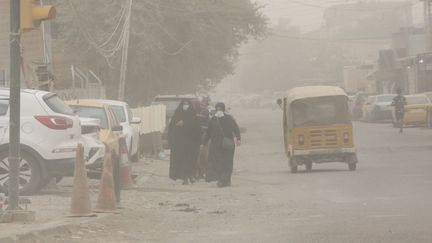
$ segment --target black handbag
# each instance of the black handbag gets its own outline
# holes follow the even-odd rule
[[[222,144],[222,148],[225,150],[229,151],[233,151],[235,149],[235,145],[234,138],[225,136],[225,134],[218,118],[218,124],[221,132],[223,136]]]

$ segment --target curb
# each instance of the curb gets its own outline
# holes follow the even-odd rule
[[[56,221],[43,224],[39,227],[35,229],[30,229],[24,232],[3,237],[0,236],[0,243],[17,243],[21,242],[30,241],[39,236],[46,235],[50,235],[69,232],[75,228],[79,228],[82,224],[86,224],[91,223],[109,216],[113,214],[98,214],[97,217],[93,217],[92,219],[82,220],[73,222],[63,221]]]

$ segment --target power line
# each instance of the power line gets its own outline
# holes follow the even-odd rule
[[[74,5],[69,1],[70,6],[76,18],[80,23],[80,29],[83,36],[90,45],[100,54],[106,59],[108,65],[113,68],[110,60],[114,57],[116,53],[120,51],[124,47],[127,25],[127,20],[131,12],[131,5],[124,5],[119,11],[119,19],[112,32],[105,36],[108,36],[106,40],[100,43],[96,40],[97,38],[92,36],[86,27],[88,23],[83,22],[82,19]],[[119,36],[118,37],[114,44],[110,44],[113,40],[115,36]],[[119,31],[120,26],[122,26],[121,30]]]
[[[402,4],[398,6],[385,7],[377,8],[361,8],[353,6],[352,8],[345,8],[337,9],[337,11],[353,11],[366,12],[385,11],[389,10],[402,9],[411,6],[411,7],[416,5],[420,3],[421,2],[407,2],[406,4]],[[353,4],[342,4],[344,3],[328,5],[327,6],[309,3],[301,1],[293,0],[289,0],[290,3],[307,7],[319,9],[329,9],[336,6],[346,6],[355,5]],[[287,7],[285,8],[280,8],[271,10],[271,9],[266,11],[279,11],[283,10],[292,9],[292,7]],[[366,4],[363,6],[372,6],[375,4]]]
[[[313,38],[296,36],[284,35],[276,34],[274,33],[270,35],[272,36],[282,38],[299,40],[310,41],[329,42],[335,42],[339,43],[342,42],[359,41],[378,40],[390,40],[391,38],[392,37],[384,36],[367,37],[355,38],[351,38],[331,39],[325,39]]]

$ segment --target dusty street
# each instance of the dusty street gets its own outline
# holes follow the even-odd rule
[[[313,173],[303,173],[303,167],[298,174],[291,174],[284,154],[279,110],[252,110],[241,112],[233,110],[240,125],[247,128],[242,147],[237,151],[233,181],[233,187],[225,189],[216,188],[214,184],[198,183],[186,186],[171,181],[167,178],[168,162],[153,163],[154,171],[148,173],[149,180],[137,190],[124,193],[124,207],[120,213],[103,219],[92,224],[73,229],[69,232],[37,239],[42,242],[248,242],[432,242],[432,197],[431,193],[432,181],[432,131],[419,128],[408,128],[404,134],[400,134],[388,124],[355,123],[356,140],[360,160],[357,171],[351,173],[345,164],[314,165]]]

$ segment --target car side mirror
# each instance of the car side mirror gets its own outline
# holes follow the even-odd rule
[[[116,126],[115,125],[112,129],[113,132],[122,132],[123,131],[123,127],[120,125]]]
[[[133,117],[131,121],[131,124],[136,124],[136,125],[141,123],[141,121],[142,123],[141,118],[137,117]]]

